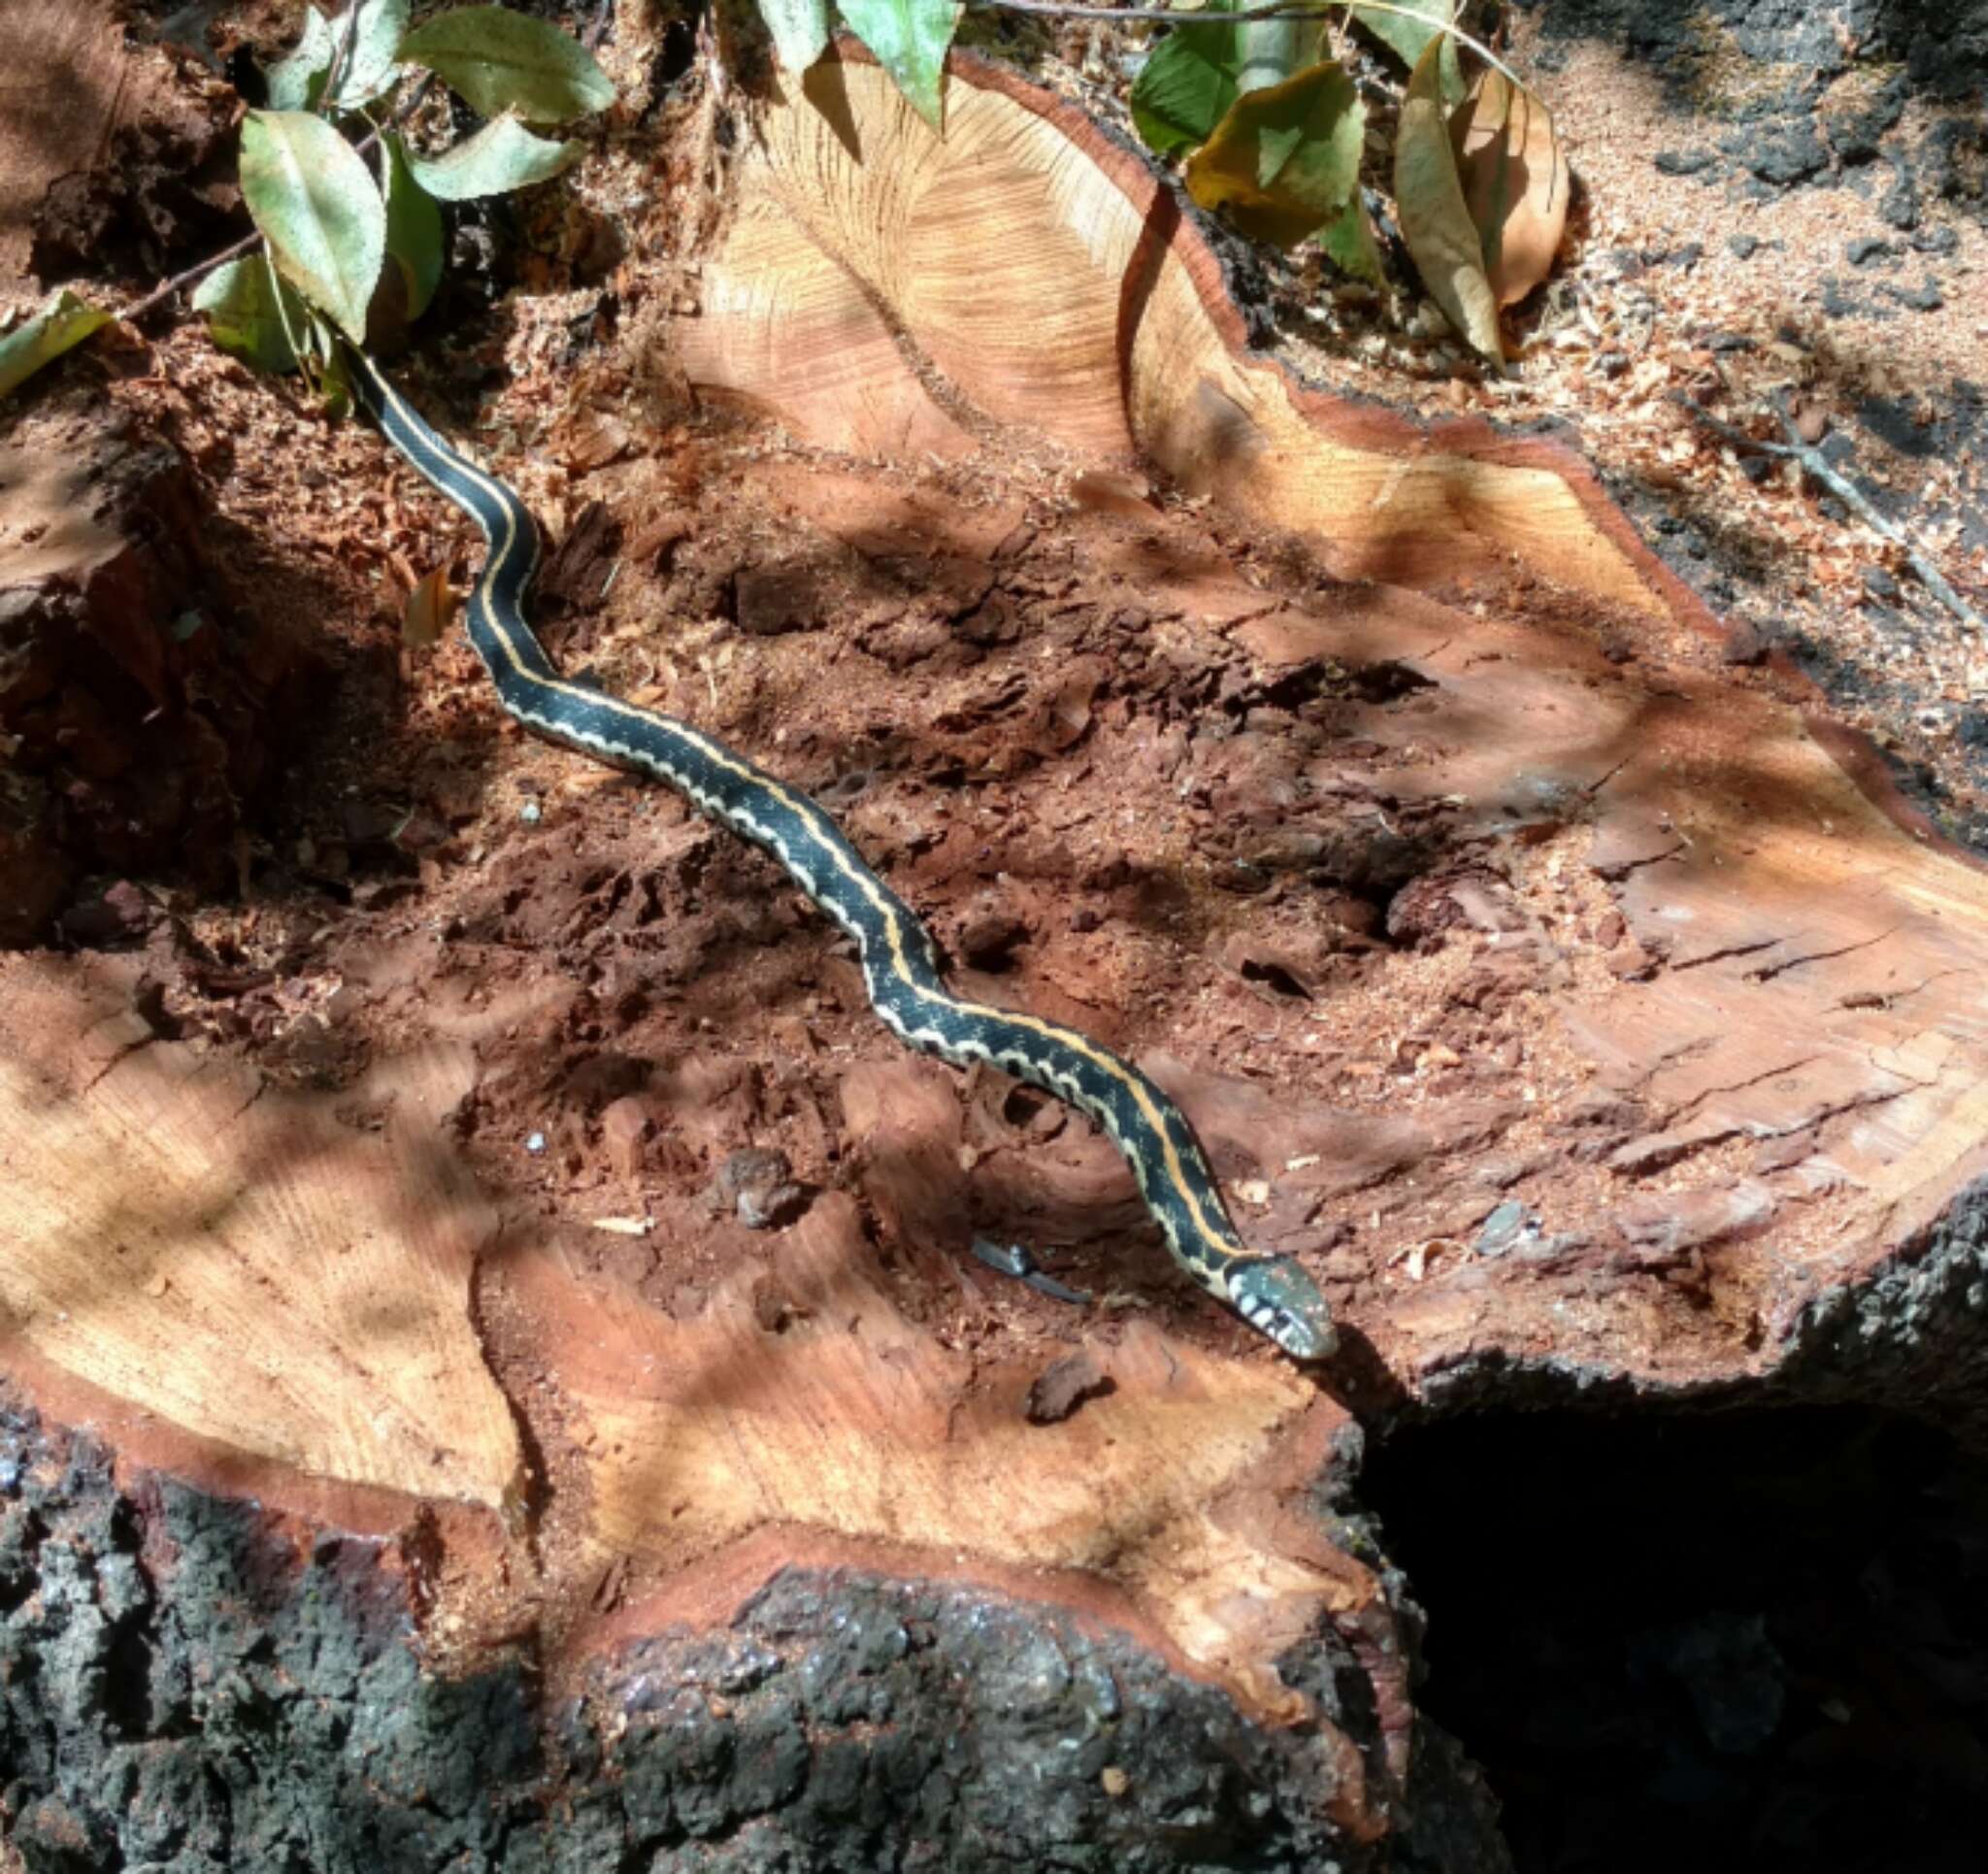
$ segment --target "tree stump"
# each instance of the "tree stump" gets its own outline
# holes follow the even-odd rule
[[[1173,1281],[1110,1147],[1007,1086],[905,1058],[870,1032],[848,961],[760,864],[619,782],[556,794],[567,757],[499,741],[486,789],[525,774],[536,813],[462,811],[478,836],[334,907],[278,963],[217,961],[178,907],[91,954],[16,953],[0,967],[0,1281],[8,1398],[0,1490],[0,1681],[7,1834],[30,1867],[878,1868],[1502,1865],[1491,1811],[1467,1763],[1413,1709],[1414,1632],[1370,1532],[1347,1521],[1366,1414],[1537,1388],[1981,1401],[1984,880],[1930,838],[1786,674],[1742,687],[1717,661],[1718,631],[1563,448],[1343,407],[1249,352],[1212,250],[1172,193],[1068,104],[977,58],[954,57],[944,140],[846,54],[772,107],[733,178],[732,220],[665,352],[696,394],[753,404],[816,446],[913,463],[1020,445],[1065,466],[1064,559],[1044,558],[1025,516],[949,503],[948,483],[773,463],[724,491],[821,545],[798,588],[731,579],[735,650],[768,684],[747,707],[697,674],[748,751],[816,786],[807,724],[830,709],[908,712],[930,766],[848,805],[850,822],[986,990],[1069,1015],[1133,1050],[1187,1105],[1255,1243],[1301,1256],[1333,1294],[1348,1346],[1319,1379],[1298,1372]],[[1104,1303],[1079,1316],[974,1273],[963,1251],[988,1217],[1085,1256]],[[909,568],[910,601],[845,610],[834,581]],[[1135,464],[1212,505],[1161,513]],[[654,526],[628,557],[658,565],[684,530]]]

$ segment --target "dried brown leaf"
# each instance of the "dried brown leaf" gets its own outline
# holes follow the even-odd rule
[[[1549,275],[1566,225],[1571,175],[1546,105],[1492,68],[1483,71],[1450,119],[1451,141],[1466,203],[1480,239],[1485,271],[1498,305],[1511,305],[1524,298]]]
[[[415,583],[406,602],[403,622],[403,641],[412,648],[426,648],[438,642],[447,631],[454,611],[455,596],[447,581],[446,567],[437,566]]]

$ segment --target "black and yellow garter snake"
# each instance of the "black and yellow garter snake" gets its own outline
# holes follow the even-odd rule
[[[364,354],[353,351],[353,381],[361,402],[388,440],[423,477],[477,523],[489,548],[467,604],[468,632],[505,707],[521,724],[603,761],[652,775],[685,796],[701,812],[772,854],[812,901],[854,941],[876,1014],[908,1045],[958,1065],[988,1063],[1065,1101],[1103,1126],[1123,1155],[1176,1259],[1200,1285],[1302,1362],[1323,1358],[1336,1344],[1329,1310],[1311,1278],[1292,1258],[1248,1253],[1234,1227],[1203,1149],[1181,1110],[1150,1077],[1106,1047],[1066,1026],[960,999],[944,988],[933,940],[911,909],[884,884],[820,806],[724,744],[682,721],[561,678],[526,621],[524,607],[540,556],[537,529],[519,498],[441,438]]]

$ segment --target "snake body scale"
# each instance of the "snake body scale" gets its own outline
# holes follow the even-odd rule
[[[1329,1310],[1310,1276],[1291,1258],[1250,1254],[1238,1236],[1201,1144],[1179,1107],[1150,1077],[1098,1041],[1060,1024],[957,998],[944,987],[935,944],[914,912],[887,887],[819,805],[686,722],[562,678],[527,623],[524,608],[540,555],[537,529],[518,496],[440,437],[365,354],[354,351],[354,387],[381,431],[420,475],[475,521],[489,548],[467,604],[468,632],[506,709],[523,725],[597,759],[651,775],[685,796],[702,813],[771,853],[818,907],[854,941],[875,1012],[905,1044],[957,1065],[988,1063],[1055,1096],[1100,1123],[1124,1157],[1176,1260],[1197,1283],[1301,1362],[1321,1359],[1336,1345]]]

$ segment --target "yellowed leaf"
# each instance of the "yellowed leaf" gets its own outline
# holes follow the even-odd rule
[[[1565,228],[1570,191],[1570,171],[1547,108],[1536,95],[1514,85],[1494,68],[1483,71],[1450,119],[1450,137],[1466,203],[1479,236],[1486,274],[1498,306],[1511,305],[1525,298],[1549,273]]]
[[[425,648],[438,642],[447,628],[454,611],[455,596],[447,581],[446,568],[438,565],[416,583],[406,602],[403,623],[403,641],[409,647]]]
[[[1340,214],[1357,187],[1365,113],[1353,82],[1337,64],[1327,60],[1301,71],[1281,82],[1242,94],[1231,106],[1206,145],[1189,159],[1183,178],[1196,202],[1207,211],[1224,206],[1245,234],[1291,247]]]

